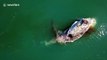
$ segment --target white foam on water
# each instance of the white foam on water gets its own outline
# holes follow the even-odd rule
[[[107,25],[102,25],[98,28],[98,36],[102,37],[106,35],[107,33],[106,34],[107,30],[106,28],[107,28],[106,26],[107,26]]]
[[[88,40],[87,40],[88,42],[86,42],[86,44],[89,44],[87,45],[88,47],[93,47],[95,45],[95,43],[98,43],[101,42],[102,40],[106,40],[104,39],[107,36],[107,24],[106,23],[103,23],[96,28],[96,32],[93,32],[93,34],[90,35],[90,37],[88,38]],[[93,43],[92,43],[93,42]],[[89,46],[88,45],[89,45]]]
[[[56,43],[56,41],[57,40],[53,39],[49,41],[46,40],[44,41],[39,42],[42,44],[46,46],[48,46],[52,45]]]
[[[91,39],[96,39],[98,41],[99,40],[103,40],[101,39],[107,35],[107,24],[101,24],[97,29],[95,33],[91,36],[93,38]]]
[[[56,40],[52,40],[48,41],[45,41],[45,46],[48,46],[56,43]]]

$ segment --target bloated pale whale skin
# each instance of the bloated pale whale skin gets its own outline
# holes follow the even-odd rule
[[[93,18],[83,18],[79,19],[79,21],[75,21],[71,26],[71,27],[67,29],[63,32],[58,31],[56,34],[56,40],[58,43],[62,43],[73,42],[77,40],[83,36],[90,28],[90,27],[94,27],[96,23],[96,20]]]

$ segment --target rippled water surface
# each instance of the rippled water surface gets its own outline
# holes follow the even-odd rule
[[[106,0],[14,0],[16,1],[10,0],[0,0],[0,60],[107,60],[107,5]],[[86,36],[84,36],[78,40],[72,43],[69,43],[65,45],[59,44],[54,42],[54,37],[55,39],[54,33],[52,29],[52,24],[51,22],[53,21],[55,26],[59,29],[62,30],[70,26],[74,20],[78,18],[82,18],[83,17],[91,17],[96,19],[97,21],[97,23],[94,29],[96,30]],[[8,7],[3,7],[4,2],[5,4],[12,3],[17,3],[21,5],[17,7],[12,7],[6,6]]]

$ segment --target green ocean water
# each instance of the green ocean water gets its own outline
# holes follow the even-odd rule
[[[107,0],[0,0],[0,60],[107,60],[107,18]],[[96,31],[87,36],[84,36],[78,40],[72,43],[69,43],[65,45],[57,44],[59,43],[53,43],[55,44],[48,42],[50,41],[54,38],[55,38],[54,34],[55,34],[52,29],[52,25],[51,21],[53,21],[55,26],[57,26],[58,29],[62,30],[69,26],[74,20],[78,18],[83,18],[81,17],[86,17],[95,18],[97,21],[97,23],[95,27]],[[20,6],[15,6],[11,7],[7,6],[8,7],[3,7],[4,2],[5,4],[12,3],[20,4]],[[50,43],[48,46],[47,43]]]

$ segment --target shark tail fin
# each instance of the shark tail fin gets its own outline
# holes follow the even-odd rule
[[[52,29],[54,31],[56,36],[60,36],[58,35],[62,34],[62,31],[58,30],[56,26],[53,21],[54,20],[51,21]]]

